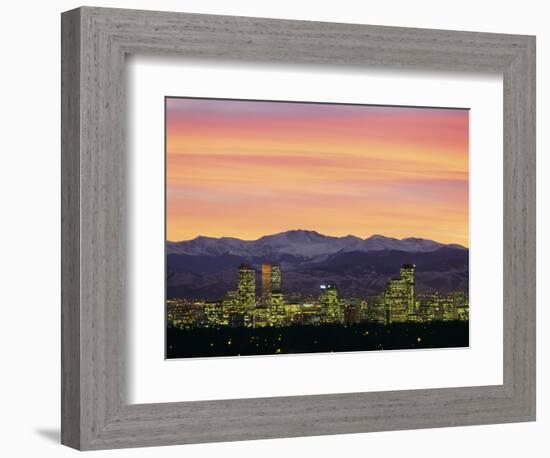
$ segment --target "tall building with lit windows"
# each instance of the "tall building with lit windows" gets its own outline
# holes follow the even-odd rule
[[[272,268],[271,264],[265,263],[261,265],[261,275],[262,297],[262,301],[267,304],[271,298],[272,284]]]
[[[403,264],[400,270],[400,277],[405,284],[406,288],[407,300],[407,304],[408,314],[412,315],[416,313],[415,306],[415,264]]]
[[[404,264],[400,270],[400,277],[391,279],[388,283],[385,291],[383,295],[385,308],[387,313],[387,323],[398,322],[405,322],[410,320],[414,317],[416,312],[415,307],[415,297],[414,293],[415,275],[415,265],[411,264]]]
[[[287,318],[285,307],[285,303],[284,296],[281,291],[272,291],[270,295],[269,316],[270,326],[281,326],[290,324],[290,322]]]
[[[323,315],[326,322],[332,323],[341,322],[343,317],[342,316],[342,312],[339,301],[337,288],[335,286],[328,284],[321,284],[320,287],[320,295],[319,299],[321,306],[321,310]]]
[[[261,291],[262,302],[267,305],[270,303],[272,295],[271,296],[272,292],[281,290],[281,272],[280,267],[276,265],[272,265],[268,263],[262,264],[261,277],[262,293]]]
[[[281,271],[279,265],[275,265],[271,267],[271,291],[280,291],[281,289]]]
[[[237,296],[239,305],[246,309],[251,309],[255,307],[256,299],[256,293],[255,282],[256,284],[255,272],[248,264],[242,264],[239,268],[238,275]]]

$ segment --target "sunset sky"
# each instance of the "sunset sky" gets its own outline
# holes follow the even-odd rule
[[[350,234],[363,238],[376,234],[400,238],[419,237],[468,246],[469,218],[468,190],[469,110],[299,103],[177,98],[166,98],[167,239],[175,241],[192,239],[199,235],[217,237],[225,236],[251,240],[266,235],[293,229],[313,230],[326,235],[342,236]]]

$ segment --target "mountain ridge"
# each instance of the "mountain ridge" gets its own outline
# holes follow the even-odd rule
[[[294,230],[264,236],[254,240],[243,240],[232,237],[210,237],[200,236],[188,241],[166,243],[167,282],[167,293],[169,297],[217,299],[236,287],[238,267],[241,263],[250,264],[259,276],[263,262],[280,265],[282,276],[282,288],[286,295],[295,293],[317,295],[320,282],[336,284],[344,297],[359,297],[380,292],[391,277],[398,275],[400,266],[404,263],[413,263],[417,265],[416,284],[418,291],[468,291],[469,249],[457,244],[445,244],[426,239],[411,237],[398,239],[377,234],[363,239],[350,234],[342,237],[326,236],[315,231]]]
[[[401,239],[375,234],[364,239],[351,234],[339,237],[321,234],[316,231],[297,229],[263,236],[255,240],[244,240],[234,237],[218,237],[198,236],[194,239],[181,241],[166,241],[166,254],[179,254],[207,256],[218,256],[226,254],[240,256],[270,256],[288,254],[306,259],[324,255],[325,256],[341,252],[365,252],[391,250],[418,253],[434,251],[446,247],[461,250],[469,250],[460,244],[446,244],[427,239],[415,237],[408,237]]]

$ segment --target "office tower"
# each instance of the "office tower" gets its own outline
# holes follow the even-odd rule
[[[255,283],[255,272],[249,265],[243,264],[239,267],[238,276],[238,284],[237,293],[239,306],[246,309],[254,308],[256,300]]]
[[[276,265],[271,267],[271,290],[274,291],[280,291],[281,289],[281,271],[279,266]]]
[[[388,283],[384,295],[384,302],[387,313],[387,323],[398,322],[405,322],[410,320],[414,315],[415,311],[414,288],[414,284],[415,266],[411,264],[404,264],[400,270],[400,277],[391,279]]]
[[[290,324],[290,320],[287,319],[285,307],[284,295],[279,291],[272,291],[270,295],[269,316],[269,321],[271,326],[281,326]]]
[[[403,264],[400,270],[400,276],[406,286],[407,296],[407,300],[408,314],[412,315],[416,312],[415,307],[415,302],[414,298],[415,292],[415,264]]]
[[[242,307],[240,302],[240,298],[239,291],[228,291],[225,297],[222,302],[222,318],[220,324],[225,325],[230,325],[234,319],[232,317],[240,312],[242,315]]]
[[[272,285],[272,268],[271,264],[265,263],[261,267],[262,296],[262,300],[264,303],[268,303],[271,297]]]
[[[338,297],[338,292],[336,287],[332,285],[328,284],[321,284],[320,287],[320,296],[319,300],[321,305],[322,314],[327,322],[342,322],[342,315]]]
[[[382,324],[388,324],[389,321],[388,310],[385,303],[385,299],[384,294],[369,297],[367,307],[366,313],[366,317],[367,321],[375,322]]]

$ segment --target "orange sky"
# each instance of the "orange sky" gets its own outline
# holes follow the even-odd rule
[[[305,229],[336,236],[352,234],[363,238],[376,234],[400,238],[419,237],[468,246],[469,209],[468,200],[468,150],[469,110],[224,100],[208,99],[166,98],[167,184],[167,240],[188,240],[200,235],[216,237],[226,236],[251,239],[291,229]]]

